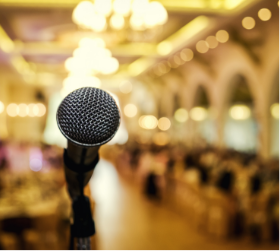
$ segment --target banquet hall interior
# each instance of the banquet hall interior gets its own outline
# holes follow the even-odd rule
[[[0,249],[68,249],[72,210],[64,173],[63,152],[68,142],[57,127],[56,112],[61,102],[70,92],[83,87],[99,88],[111,94],[119,109],[121,121],[117,132],[111,141],[99,148],[100,159],[85,190],[89,198],[97,233],[91,238],[92,249],[244,249],[279,249],[279,1],[275,0],[49,0],[0,0]]]

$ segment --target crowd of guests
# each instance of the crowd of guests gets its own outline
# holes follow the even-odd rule
[[[167,203],[170,207],[188,218],[199,229],[219,237],[248,237],[256,241],[278,241],[279,235],[279,159],[264,161],[255,154],[251,153],[243,153],[228,149],[220,149],[212,147],[189,148],[183,145],[168,146],[143,145],[130,141],[127,145],[119,147],[118,152],[114,161],[120,173],[126,174],[141,186],[146,195],[150,198]]]
[[[69,218],[71,206],[65,186],[65,182],[62,158],[62,151],[64,150],[54,146],[49,146],[41,144],[19,143],[8,141],[10,142],[0,142],[0,249],[65,249],[69,246],[66,241],[67,237],[69,226]]]

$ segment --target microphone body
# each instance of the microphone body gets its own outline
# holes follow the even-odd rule
[[[99,160],[99,156],[98,151],[101,145],[105,144],[113,138],[117,131],[120,123],[120,114],[117,106],[113,98],[107,93],[100,89],[89,87],[84,87],[71,92],[61,103],[57,112],[57,123],[61,132],[67,139],[67,149],[64,150],[64,167],[66,180],[69,194],[73,202],[72,206],[74,223],[71,227],[71,235],[80,238],[91,236],[95,233],[94,223],[91,215],[89,199],[83,193],[84,188],[91,178],[93,171]]]
[[[67,143],[67,148],[64,154],[64,161],[65,165],[64,169],[65,173],[66,181],[68,185],[68,191],[72,199],[82,195],[83,193],[83,189],[89,181],[93,173],[93,171],[99,159],[98,151],[100,147],[99,146],[95,147],[91,147],[87,148],[75,145],[68,140]]]

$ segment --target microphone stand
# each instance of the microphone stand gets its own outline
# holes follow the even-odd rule
[[[69,249],[74,251],[75,247],[75,238],[77,238],[76,247],[79,250],[90,250],[91,246],[90,237],[95,234],[95,226],[91,211],[90,205],[90,201],[88,197],[84,195],[84,187],[88,182],[99,159],[98,153],[94,160],[90,164],[86,165],[82,163],[78,164],[69,158],[66,148],[63,156],[64,160],[64,167],[66,179],[68,185],[68,189],[72,202],[73,223],[70,228],[70,245]]]

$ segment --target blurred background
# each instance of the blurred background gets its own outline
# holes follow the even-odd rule
[[[96,245],[97,249],[279,249],[279,2],[275,0],[99,0],[92,1],[67,0],[0,0],[0,249],[68,249],[71,203],[66,191],[62,155],[66,142],[56,125],[56,110],[64,97],[77,88],[88,86],[100,88],[110,93],[118,104],[121,115],[121,125],[115,137],[100,150],[101,159],[89,184],[97,232]]]

